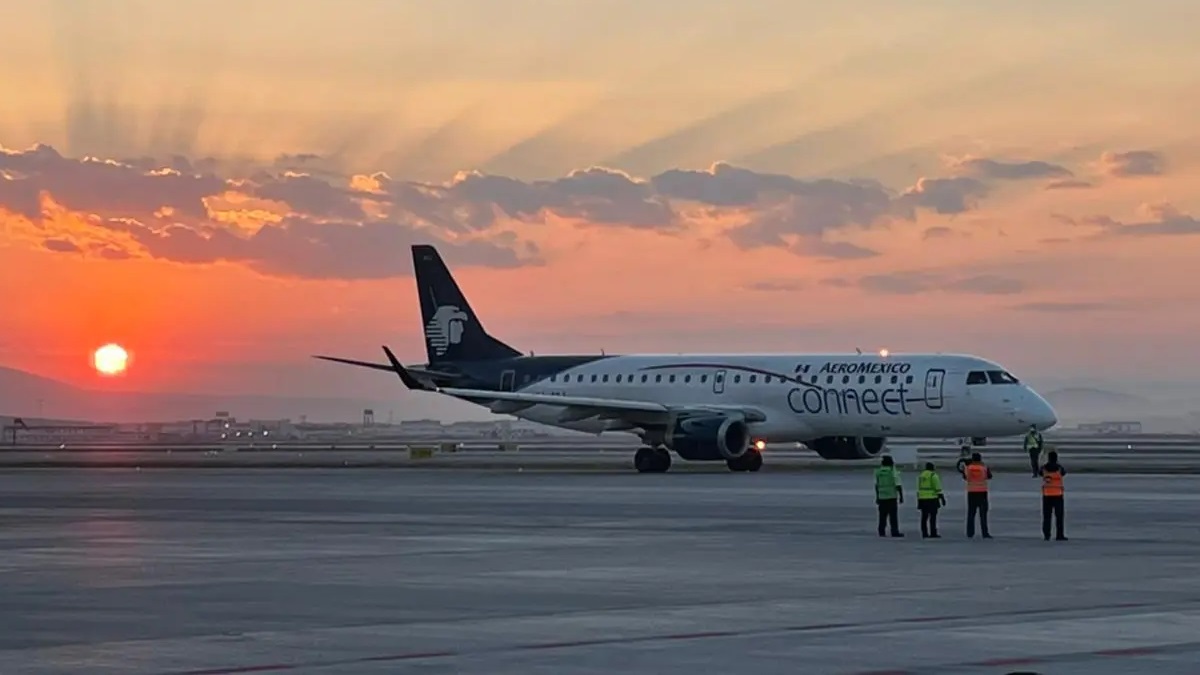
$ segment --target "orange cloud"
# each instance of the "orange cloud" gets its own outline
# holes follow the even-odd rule
[[[382,172],[329,179],[305,172],[303,165],[319,165],[316,156],[295,156],[285,164],[222,178],[187,158],[175,157],[164,167],[145,159],[130,162],[66,158],[48,146],[40,145],[23,152],[0,153],[0,171],[5,171],[0,205],[32,224],[48,218],[43,196],[79,215],[72,226],[74,249],[62,243],[48,244],[50,250],[114,257],[132,253],[187,264],[236,262],[264,274],[286,277],[354,279],[385,278],[408,274],[402,251],[409,242],[428,241],[442,244],[460,264],[506,267],[540,263],[550,224],[652,231],[672,236],[722,237],[743,250],[774,248],[809,257],[850,260],[876,257],[880,252],[856,239],[862,233],[915,219],[920,211],[951,215],[971,210],[990,194],[988,180],[1071,175],[1070,170],[1043,162],[967,158],[955,167],[971,176],[926,177],[899,193],[873,181],[825,179],[803,180],[786,175],[761,173],[719,162],[703,171],[674,169],[644,179],[600,166],[578,170],[556,180],[525,181],[468,170],[441,184],[397,180]]]

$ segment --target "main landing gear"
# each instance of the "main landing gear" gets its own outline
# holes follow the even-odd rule
[[[669,451],[662,447],[653,447],[643,446],[636,451],[634,459],[634,463],[636,470],[640,473],[665,473],[670,468],[672,460]]]
[[[643,446],[635,452],[634,463],[635,469],[640,473],[664,473],[668,471],[673,461],[668,450],[660,446]],[[725,460],[729,470],[735,472],[756,472],[763,466],[763,457],[761,451],[755,448],[750,448],[746,453],[735,459]]]
[[[749,471],[750,472],[756,472],[763,466],[763,457],[761,452],[755,448],[750,448],[741,456],[735,459],[725,460],[730,471],[737,472]]]

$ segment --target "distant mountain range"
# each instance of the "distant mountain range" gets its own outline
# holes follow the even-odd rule
[[[1137,395],[1094,388],[1080,387],[1070,387],[1047,392],[1043,395],[1049,403],[1057,409],[1089,411],[1100,409],[1143,409],[1155,404],[1150,399]]]
[[[0,415],[109,422],[172,421],[211,418],[218,411],[226,411],[239,419],[274,419],[289,418],[296,422],[304,414],[312,421],[360,421],[364,409],[374,409],[376,421],[386,422],[389,409],[397,409],[396,420],[429,418],[488,419],[494,417],[482,409],[475,415],[465,415],[440,397],[414,395],[399,388],[395,399],[385,401],[334,397],[296,397],[265,395],[223,395],[172,393],[104,392],[87,389],[12,368],[0,367]]]

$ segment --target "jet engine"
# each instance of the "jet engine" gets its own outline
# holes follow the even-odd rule
[[[886,444],[886,438],[878,437],[859,437],[832,436],[815,439],[804,444],[808,447],[817,452],[820,457],[827,460],[852,460],[869,459],[877,457],[883,452]]]
[[[664,440],[666,447],[676,452],[681,458],[691,461],[711,461],[736,459],[746,454],[751,445],[751,438],[747,423],[742,419],[735,416],[716,416],[690,417],[677,420],[667,431]]]

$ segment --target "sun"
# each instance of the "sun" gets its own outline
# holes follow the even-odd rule
[[[129,357],[125,349],[117,344],[111,343],[98,348],[93,355],[93,365],[100,374],[109,376],[123,373],[127,369]]]

